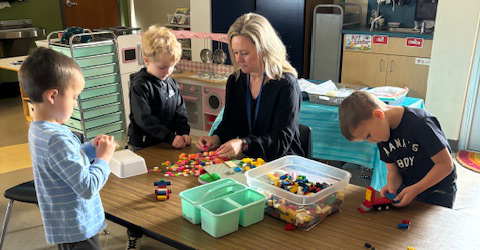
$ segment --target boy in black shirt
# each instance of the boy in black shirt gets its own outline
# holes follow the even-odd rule
[[[351,141],[363,141],[376,142],[380,152],[380,159],[385,162],[388,170],[387,183],[380,191],[381,197],[388,193],[398,193],[396,198],[399,202],[396,206],[406,206],[414,199],[419,201],[451,208],[453,207],[456,191],[456,169],[451,158],[449,145],[437,119],[431,114],[422,109],[387,105],[372,94],[360,91],[356,91],[342,102],[339,108],[339,119],[341,131],[345,138]]]
[[[187,122],[186,112],[186,108],[178,87],[176,81],[169,76],[173,72],[175,64],[180,60],[182,51],[180,43],[169,29],[155,25],[153,25],[144,34],[142,38],[142,48],[144,55],[144,59],[146,66],[138,72],[130,75],[131,83],[130,91],[129,95],[130,99],[131,113],[129,117],[131,121],[128,132],[129,139],[128,140],[129,147],[134,151],[163,142],[170,144],[176,148],[183,148],[191,143],[191,139],[189,136],[190,128]]]

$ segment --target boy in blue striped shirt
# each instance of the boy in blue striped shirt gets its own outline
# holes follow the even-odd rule
[[[110,173],[109,163],[116,147],[112,136],[100,135],[90,142],[82,144],[76,136],[66,127],[62,125],[69,119],[77,102],[77,98],[84,87],[85,83],[80,67],[70,58],[53,50],[39,47],[22,65],[19,72],[19,80],[34,106],[35,110],[29,130],[28,137],[33,166],[35,184],[38,201],[44,225],[47,243],[57,244],[58,249],[101,249],[98,238],[98,233],[106,227],[105,216],[99,193],[100,189],[104,186]]]

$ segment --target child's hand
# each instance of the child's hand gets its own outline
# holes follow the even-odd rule
[[[91,142],[92,145],[95,149],[98,145],[98,142],[101,138],[106,137],[108,136],[104,134],[99,134],[101,135],[97,135]]]
[[[98,147],[97,145],[96,150],[97,158],[105,159],[104,160],[108,163],[110,163],[110,161],[113,156],[113,154],[115,150],[116,144],[113,136],[102,136],[98,141]]]
[[[233,139],[229,141],[220,146],[216,151],[217,155],[221,157],[235,157],[240,153],[242,152],[242,140],[240,139]]]
[[[185,145],[185,141],[183,137],[182,136],[176,135],[172,143],[172,146],[178,149],[183,148],[184,148],[186,144]]]
[[[182,135],[183,140],[184,138],[185,143],[187,146],[191,144],[191,137],[188,135]]]
[[[380,195],[381,197],[385,197],[386,192],[387,193],[391,193],[396,194],[396,189],[391,186],[388,185],[388,182],[387,185],[384,186],[380,191]]]
[[[401,207],[405,206],[412,202],[414,199],[419,193],[417,189],[413,186],[407,186],[409,187],[405,187],[396,197],[396,200],[399,201],[396,205],[395,203],[394,206]]]

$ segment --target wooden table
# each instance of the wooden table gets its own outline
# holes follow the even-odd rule
[[[108,219],[123,225],[134,225],[148,236],[178,248],[221,249],[365,249],[364,244],[368,242],[377,249],[406,249],[409,245],[419,249],[480,249],[480,219],[462,212],[437,206],[415,202],[404,208],[394,208],[388,211],[361,213],[356,208],[365,199],[365,188],[352,185],[348,185],[344,204],[341,210],[330,215],[310,231],[297,230],[288,232],[284,229],[285,223],[267,215],[263,221],[245,228],[240,226],[238,231],[217,239],[212,237],[202,230],[200,225],[194,225],[182,217],[179,192],[200,185],[194,176],[165,177],[160,173],[148,173],[138,176],[121,179],[112,174],[101,192],[102,200]],[[145,158],[148,169],[158,165],[167,160],[176,160],[181,152],[189,153],[198,151],[192,146],[182,151],[174,150],[168,145],[159,145],[137,152]],[[173,194],[168,201],[155,201],[153,182],[161,179],[171,181]],[[411,220],[411,227],[407,230],[396,229],[403,219]]]
[[[2,69],[12,71],[19,71],[21,64],[11,64],[14,62],[23,61],[28,57],[26,56],[18,56],[16,57],[1,58],[0,61],[0,69]]]

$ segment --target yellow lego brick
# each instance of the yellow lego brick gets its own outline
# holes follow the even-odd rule
[[[298,185],[296,185],[292,187],[289,191],[293,193],[296,193],[298,189]]]
[[[159,195],[155,198],[158,200],[167,200],[168,199],[167,196],[163,195]]]
[[[282,213],[286,213],[287,210],[286,207],[281,205],[281,206],[278,207],[278,210]]]
[[[227,161],[225,162],[224,162],[227,166],[231,168],[235,168],[237,165],[232,161]]]
[[[248,166],[246,167],[245,168],[246,171],[250,170],[250,167]]]
[[[279,180],[275,180],[274,183],[274,184],[277,188],[279,185]]]
[[[289,217],[289,216],[282,214],[280,214],[280,218],[284,221],[286,221],[288,223],[292,223],[292,218]]]
[[[336,198],[343,201],[345,197],[345,193],[342,191],[337,191]]]
[[[289,208],[288,208],[286,212],[293,220],[296,216],[298,214],[293,210]]]
[[[241,161],[245,163],[245,164],[250,163],[252,162],[251,158],[243,158]]]
[[[330,213],[332,209],[332,207],[327,205],[326,207],[325,205],[325,207],[321,209],[321,213],[325,215]]]

